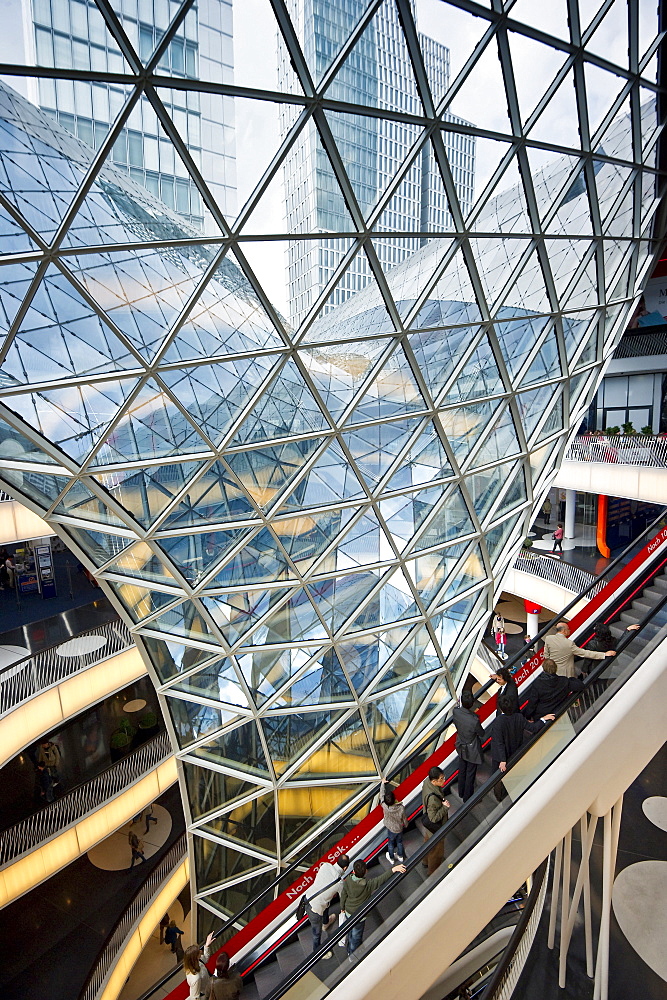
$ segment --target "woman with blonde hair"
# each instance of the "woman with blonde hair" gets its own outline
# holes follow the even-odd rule
[[[183,964],[189,989],[189,1000],[206,1000],[210,991],[210,975],[205,964],[210,958],[211,950],[214,934],[210,933],[207,938],[203,950],[197,945],[192,945],[185,950]]]

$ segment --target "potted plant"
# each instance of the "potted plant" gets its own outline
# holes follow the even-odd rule
[[[605,429],[605,434],[609,436],[616,436],[620,434],[620,427],[616,425],[617,426],[611,426]]]
[[[651,425],[646,425],[641,428],[641,429],[640,433],[645,436],[652,436],[653,434],[652,428]]]
[[[157,713],[150,711],[142,715],[138,724],[140,733],[142,740],[154,735],[157,734],[159,727]]]
[[[124,727],[120,727],[111,733],[110,742],[110,755],[112,762],[118,761],[128,753],[131,747],[132,737]]]
[[[527,558],[532,558],[533,553],[529,551],[533,548],[533,540],[529,537],[525,537],[522,544],[522,548],[521,553],[522,557]]]
[[[627,436],[631,436],[636,434],[632,421],[628,421],[623,423],[622,428],[623,434]]]

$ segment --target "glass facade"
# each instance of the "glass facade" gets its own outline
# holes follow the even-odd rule
[[[603,5],[597,13],[581,2],[579,20],[540,25],[535,6],[518,1],[471,14],[476,32],[451,38],[452,80],[434,75],[407,4],[395,23],[420,105],[410,113],[352,99],[345,63],[365,42],[379,4],[355,5],[323,68],[295,20],[274,18],[290,60],[284,90],[257,91],[256,100],[290,108],[292,125],[232,225],[197,170],[190,174],[218,230],[204,237],[116,162],[113,149],[132,112],[164,79],[156,70],[182,26],[186,8],[171,3],[174,20],[153,54],[155,75],[135,71],[142,61],[107,3],[105,24],[128,64],[122,109],[96,152],[5,84],[0,91],[0,323],[0,483],[51,522],[101,582],[134,631],[157,688],[176,749],[193,849],[195,897],[202,910],[219,915],[250,894],[335,815],[362,795],[442,717],[461,683],[505,573],[549,484],[571,428],[578,426],[656,255],[654,221],[659,204],[655,58],[657,24],[638,3]],[[347,246],[318,300],[298,325],[284,320],[248,259],[252,245],[273,249],[286,235],[280,228],[258,231],[264,195],[307,133],[336,186],[331,211],[346,210],[334,238]],[[427,155],[447,198],[448,224],[404,258],[406,231],[373,228],[399,195],[416,150],[369,195],[356,159],[361,131],[332,129],[334,115],[406,123],[421,127],[419,156]],[[475,195],[459,197],[449,137],[453,131],[475,141]],[[480,124],[452,118],[465,94],[487,80],[494,65],[503,88],[480,105]],[[234,97],[234,86],[210,81],[200,68],[200,82],[173,77],[173,90],[196,86]],[[355,294],[346,276],[363,261],[368,280]],[[530,88],[523,90],[521,52],[532,51]],[[455,30],[464,7],[441,3]],[[396,241],[395,267],[375,248]],[[318,214],[302,238],[323,239]],[[177,153],[185,149],[179,131],[165,120]],[[347,290],[335,309],[326,304],[338,285]],[[491,121],[483,115],[491,105],[503,113]],[[49,78],[68,79],[64,66]]]

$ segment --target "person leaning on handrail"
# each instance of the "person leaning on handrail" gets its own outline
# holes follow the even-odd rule
[[[391,878],[393,873],[405,874],[406,868],[403,864],[395,865],[391,870],[371,879],[366,879],[367,865],[362,859],[354,862],[352,875],[344,881],[341,893],[341,909],[345,912],[348,919],[360,910],[370,898],[374,891]],[[362,941],[365,923],[364,919],[351,926],[347,936],[348,942],[347,949],[350,957]]]
[[[186,979],[189,989],[188,1000],[208,1000],[210,989],[210,975],[205,963],[210,959],[211,947],[215,935],[211,932],[208,936],[203,949],[196,945],[191,945],[184,952],[183,967],[186,974]]]

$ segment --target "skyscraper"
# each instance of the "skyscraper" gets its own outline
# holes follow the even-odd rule
[[[366,221],[374,217],[372,246],[384,271],[397,265],[428,242],[428,234],[444,233],[452,228],[446,193],[428,141],[423,141],[423,128],[407,118],[424,113],[395,5],[384,4],[370,21],[326,93],[332,99],[349,104],[365,104],[396,114],[396,119],[327,112],[328,124],[346,163],[356,164],[350,180]],[[287,231],[291,233],[338,233],[353,229],[346,204],[316,130],[304,130],[284,164]],[[362,16],[367,5],[358,0],[314,0],[291,0],[290,10],[310,64],[318,80],[324,80],[342,44]],[[349,240],[324,237],[320,240],[291,241],[287,253],[289,315],[296,326],[313,306],[348,250]],[[465,214],[473,204],[475,136],[454,131],[445,133],[445,147],[461,207]],[[449,48],[419,32],[425,67],[436,102],[449,86]],[[325,313],[364,287],[372,276],[366,257],[357,256],[324,304]],[[380,210],[376,211],[387,188],[408,159],[399,187]],[[280,74],[285,79],[289,61],[282,46]],[[444,120],[459,125],[470,124],[447,112]],[[396,232],[422,234],[396,240]],[[292,120],[283,112],[283,135]],[[394,234],[383,240],[382,233]]]
[[[0,61],[111,74],[127,74],[128,57],[108,29],[98,8],[81,0],[9,0],[8,18],[21,28],[0,42]],[[113,163],[200,229],[205,227],[206,211],[200,194],[152,102],[145,94],[136,104],[113,146]],[[155,88],[154,94],[161,103],[224,214],[234,213],[236,197],[234,134],[234,102],[217,95],[173,88]],[[155,70],[163,77],[198,79],[202,77],[225,84],[233,81],[232,0],[201,0],[188,12]],[[93,148],[98,148],[127,100],[129,90],[122,82],[79,79],[73,80],[27,77],[21,91],[34,103],[55,117],[62,126]],[[174,6],[160,0],[113,0],[112,5],[131,46],[142,65],[147,65],[174,17]]]

